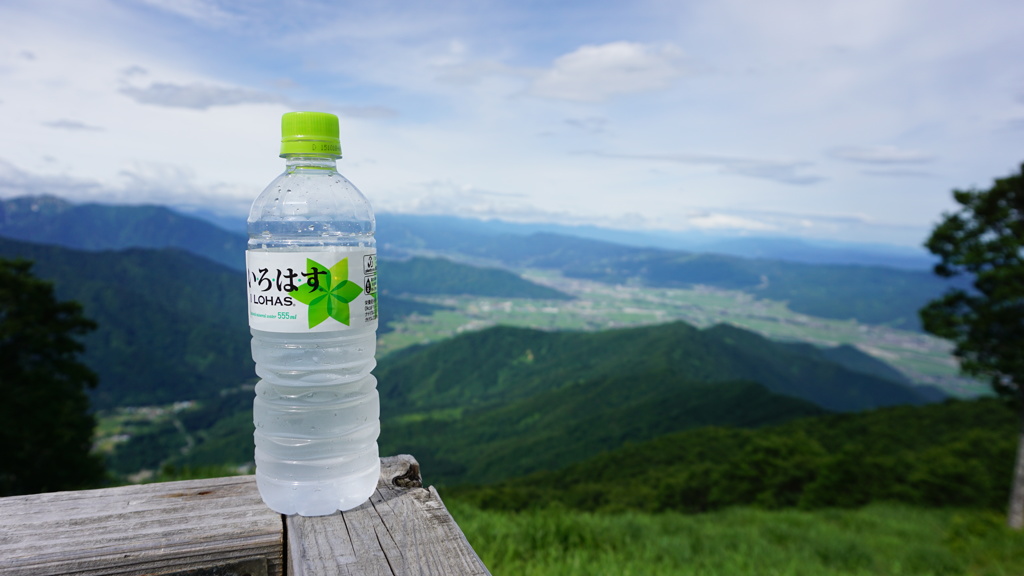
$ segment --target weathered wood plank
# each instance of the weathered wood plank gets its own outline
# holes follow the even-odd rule
[[[445,507],[435,489],[422,489],[418,463],[409,455],[382,459],[382,471],[377,490],[368,502],[352,510],[334,515],[310,518],[291,516],[287,518],[289,575],[293,576],[350,575],[368,575],[397,576],[410,574],[449,575],[490,575]]]
[[[108,489],[40,494],[0,499],[0,574],[14,576],[184,574],[202,569],[265,559],[268,575],[282,576],[284,547],[282,518],[262,504],[252,477],[233,477],[121,487]]]
[[[382,459],[382,471],[375,494],[367,503],[351,511],[318,518],[288,517],[288,543],[284,541],[285,520],[262,504],[252,476],[234,477],[0,498],[0,574],[5,576],[108,575],[130,576],[147,575],[186,576],[242,574],[284,576],[286,557],[292,576],[437,574],[442,575],[489,575],[433,488],[423,489],[416,460],[408,455]]]

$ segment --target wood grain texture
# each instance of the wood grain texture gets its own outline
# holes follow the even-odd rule
[[[444,506],[435,489],[422,489],[418,464],[411,456],[403,455],[382,459],[381,477],[376,491],[367,503],[343,513],[319,517],[288,516],[287,520],[289,574],[293,576],[348,575],[402,576],[407,575],[490,575]]]
[[[292,576],[377,575],[489,575],[433,488],[423,489],[418,464],[411,455],[383,458],[377,490],[368,502],[351,511],[315,518],[292,516],[286,519],[267,508],[260,498],[253,476],[232,477],[0,498],[0,575],[5,576],[126,576],[157,575],[262,574],[284,576],[286,563]]]
[[[282,518],[262,504],[253,477],[231,477],[13,497],[0,499],[0,574],[14,576],[167,574],[224,565],[254,558],[266,558],[269,575],[282,576],[284,547]]]

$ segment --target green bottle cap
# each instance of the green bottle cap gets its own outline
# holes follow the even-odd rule
[[[281,126],[282,136],[281,141],[280,156],[309,154],[309,155],[341,157],[338,117],[334,114],[318,112],[291,112],[283,114]]]

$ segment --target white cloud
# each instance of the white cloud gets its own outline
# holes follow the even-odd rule
[[[19,138],[0,141],[0,156],[23,173],[6,173],[5,188],[62,190],[131,200],[240,206],[278,173],[276,129],[281,113],[296,107],[334,111],[342,116],[345,159],[339,166],[378,206],[416,210],[641,227],[736,227],[866,237],[880,226],[913,226],[885,232],[902,242],[918,243],[936,217],[952,204],[948,190],[983,185],[1018,165],[1022,118],[1020,72],[1014,56],[1024,45],[1018,29],[1024,9],[1020,0],[982,0],[970,6],[950,0],[870,0],[854,3],[783,0],[778,7],[747,2],[530,4],[497,1],[480,11],[458,2],[422,6],[390,0],[343,11],[328,0],[300,0],[283,8],[267,0],[83,0],[56,2],[0,1],[0,32],[9,48],[0,52],[0,124]],[[864,214],[865,221],[843,222],[812,214]],[[473,183],[466,187],[424,187],[423,182]],[[624,152],[575,154],[574,149]]]
[[[751,218],[717,212],[709,212],[690,215],[687,221],[693,228],[704,230],[740,230],[753,232],[758,231],[763,232],[779,230],[776,226]]]
[[[598,134],[605,133],[608,122],[608,118],[604,117],[591,116],[582,118],[569,118],[565,120],[566,124],[574,128],[587,133]]]
[[[721,173],[732,174],[792,185],[811,185],[825,180],[823,176],[801,173],[805,169],[814,165],[808,161],[779,160],[733,157],[721,155],[707,154],[629,154],[598,152],[586,152],[590,154],[610,158],[659,161],[695,165],[706,165],[718,167]]]
[[[48,195],[53,195],[66,199],[77,201],[89,199],[102,190],[102,186],[98,182],[80,178],[69,178],[65,176],[44,176],[28,172],[19,168],[12,163],[0,157],[0,196],[5,197]]]
[[[123,87],[118,91],[141,104],[201,110],[216,106],[228,106],[257,103],[285,103],[286,99],[280,95],[246,88],[194,83],[184,85],[162,82],[158,82],[143,88],[129,86]]]
[[[935,174],[929,172],[918,170],[910,170],[897,168],[891,169],[876,169],[862,170],[861,173],[865,175],[883,177],[906,178],[934,178]]]
[[[746,161],[740,160],[723,165],[723,172],[735,174],[747,177],[767,180],[790,185],[809,185],[818,183],[827,179],[821,176],[800,173],[803,169],[813,165],[809,162],[795,161],[788,162],[768,161],[760,161],[756,160]]]
[[[540,216],[541,212],[529,205],[528,198],[522,194],[491,191],[469,184],[459,184],[446,180],[419,183],[418,190],[413,196],[401,200],[379,203],[382,209],[388,211],[427,214],[455,214],[476,218],[497,217],[513,220]]]
[[[756,233],[824,240],[830,239],[866,243],[892,243],[919,246],[921,241],[918,227],[888,224],[862,214],[854,213],[838,213],[788,212],[771,210],[757,210],[706,208],[687,213],[685,220],[693,228],[731,232],[743,235]]]
[[[216,2],[208,0],[137,0],[141,3],[188,19],[202,25],[213,26],[220,26],[239,22],[239,16],[220,7]]]
[[[124,204],[161,204],[184,209],[199,209],[226,214],[242,214],[247,210],[255,194],[253,188],[222,182],[201,181],[193,168],[178,164],[155,162],[133,162],[123,166],[114,179],[103,181],[25,171],[0,157],[0,198],[51,195],[78,203],[94,202]]]
[[[125,78],[129,78],[137,76],[144,76],[148,74],[148,70],[140,66],[136,65],[132,65],[120,71],[121,75]]]
[[[585,45],[570,53],[557,58],[550,69],[543,71],[534,81],[530,91],[534,95],[548,98],[584,102],[598,102],[617,95],[652,91],[666,88],[684,73],[682,50],[672,45],[652,45],[621,41],[600,45]]]
[[[102,127],[93,126],[77,120],[62,119],[51,121],[44,121],[41,124],[47,127],[65,130],[78,131],[103,131]]]
[[[830,152],[831,156],[838,159],[853,162],[871,164],[918,164],[930,162],[935,159],[933,155],[919,150],[901,148],[889,145],[876,145],[874,146],[852,146],[836,148]]]
[[[832,213],[810,212],[789,212],[777,210],[743,209],[731,208],[733,209],[717,209],[717,211],[752,219],[778,227],[786,227],[798,223],[803,227],[820,226],[859,226],[871,224],[873,220],[862,213]]]
[[[524,76],[527,72],[513,68],[496,61],[490,60],[449,61],[441,60],[429,63],[436,71],[435,79],[442,83],[457,85],[471,85],[479,83],[485,78],[491,76]]]

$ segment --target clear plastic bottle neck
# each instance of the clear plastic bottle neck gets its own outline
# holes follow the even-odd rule
[[[337,165],[336,167],[337,158],[333,156],[301,155],[285,155],[286,165],[286,171],[291,172],[302,170],[326,170],[337,171]]]

